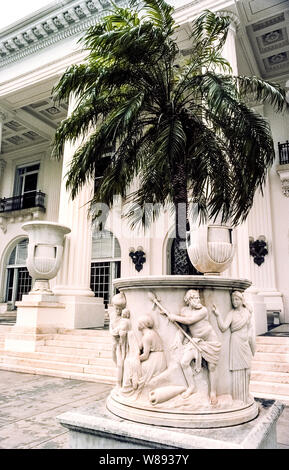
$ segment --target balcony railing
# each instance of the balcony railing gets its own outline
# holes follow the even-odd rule
[[[282,143],[278,142],[279,157],[279,161],[280,165],[287,164],[289,164],[289,142],[287,139],[285,143]]]
[[[40,191],[32,191],[20,196],[16,196],[8,198],[4,198],[0,199],[0,213],[13,211],[38,207],[39,208],[46,209],[44,204],[45,200],[45,194]]]

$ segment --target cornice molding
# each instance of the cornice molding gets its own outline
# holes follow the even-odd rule
[[[31,17],[31,23],[28,19],[19,24],[19,28],[12,27],[12,31],[7,28],[2,35],[0,33],[0,68],[20,60],[27,56],[35,53],[67,38],[76,36],[80,33],[85,31],[96,23],[106,12],[106,8],[110,4],[105,0],[91,0],[81,1],[72,0],[72,1],[59,4],[53,9],[45,9],[43,16],[37,15],[37,21],[35,21],[35,15]],[[114,0],[120,5],[125,4],[125,0]],[[49,10],[49,15],[46,14]]]

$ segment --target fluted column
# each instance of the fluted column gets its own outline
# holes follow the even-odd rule
[[[2,136],[4,121],[6,117],[5,113],[0,110],[0,155],[2,152]]]
[[[244,278],[253,281],[252,286],[246,290],[246,296],[247,300],[253,307],[255,319],[256,334],[262,334],[267,331],[267,323],[266,306],[264,302],[264,299],[259,290],[254,284],[254,280],[252,279],[250,253],[249,248],[249,225],[248,219],[234,229],[234,241],[236,249],[234,258],[231,266],[228,271],[230,275],[235,278]],[[223,51],[223,55],[229,62],[232,68],[233,75],[238,75],[238,66],[236,50],[236,35],[239,24],[239,20],[237,16],[231,12],[223,11],[224,15],[228,15],[232,19],[229,29],[225,45]]]
[[[234,241],[236,245],[236,250],[234,259],[229,273],[234,277],[245,278],[250,279],[250,268],[249,241],[248,222],[246,221],[239,225],[234,231]],[[239,20],[237,16],[231,12],[222,11],[223,15],[231,17],[231,23],[229,27],[227,38],[223,50],[222,55],[227,59],[231,66],[233,75],[238,75],[238,67],[236,49],[236,34],[239,23]]]
[[[4,159],[0,158],[0,189],[1,189],[3,177],[4,175],[4,171],[7,164],[7,163]]]
[[[91,230],[91,220],[88,214],[88,203],[92,196],[93,184],[88,184],[83,187],[74,200],[72,200],[69,190],[66,189],[66,175],[70,165],[76,146],[66,142],[63,156],[62,175],[60,194],[59,211],[58,221],[62,224],[66,225],[71,229],[71,233],[66,237],[65,246],[65,252],[61,268],[56,280],[56,285],[53,290],[56,294],[95,296],[90,287],[91,242],[92,239]],[[68,113],[71,113],[75,104],[75,100],[71,98]]]
[[[269,176],[263,189],[263,194],[259,191],[256,193],[253,206],[248,218],[249,234],[254,240],[258,240],[260,237],[264,237],[267,244],[268,254],[264,257],[264,261],[259,267],[254,261],[253,257],[250,257],[251,273],[251,278],[254,284],[259,290],[259,294],[264,296],[264,300],[266,304],[267,311],[279,311],[282,323],[284,320],[284,309],[282,293],[277,290],[276,275],[275,258],[273,248],[273,240],[274,236],[273,231],[272,213],[271,204],[271,194]],[[260,114],[264,114],[263,106],[254,107]]]
[[[85,327],[102,326],[104,317],[104,306],[102,298],[95,298],[94,293],[90,288],[91,251],[92,247],[92,233],[91,220],[88,213],[89,203],[93,195],[93,182],[87,184],[81,189],[73,201],[66,187],[66,175],[77,144],[66,143],[63,156],[62,177],[60,192],[59,214],[58,221],[71,229],[70,234],[66,238],[63,258],[61,267],[58,275],[55,280],[53,291],[58,297],[59,301],[65,303],[73,319],[72,326],[76,328]],[[70,101],[68,113],[71,113],[75,105],[75,101],[73,97]]]

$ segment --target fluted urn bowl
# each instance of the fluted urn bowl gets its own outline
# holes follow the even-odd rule
[[[218,275],[226,269],[231,264],[234,254],[234,246],[232,240],[232,227],[225,225],[221,225],[210,224],[206,225],[197,225],[193,226],[187,236],[187,249],[188,255],[193,265],[199,272],[212,275]]]
[[[64,238],[71,230],[66,226],[51,222],[41,221],[25,223],[22,227],[23,230],[27,232],[29,237],[28,250],[28,256],[26,262],[30,276],[35,280],[34,286],[31,293],[39,293],[39,292],[52,294],[49,285],[49,280],[55,277],[59,271],[63,250]]]

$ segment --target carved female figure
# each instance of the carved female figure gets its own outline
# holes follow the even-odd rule
[[[159,335],[154,328],[154,323],[153,318],[149,315],[140,316],[138,323],[138,328],[142,335],[142,343],[140,347],[141,353],[139,357],[141,364],[141,376],[139,380],[138,387],[139,390],[148,385],[151,380],[162,372],[167,368],[167,364],[162,341]]]
[[[249,397],[249,386],[251,363],[252,358],[255,352],[255,338],[252,317],[252,312],[245,303],[242,292],[234,291],[231,297],[233,309],[228,314],[225,320],[222,319],[214,304],[212,311],[216,315],[219,328],[224,333],[229,327],[231,332],[230,345],[230,363],[229,368],[232,372],[233,382],[233,388],[232,393],[233,399],[240,400],[246,403]]]

